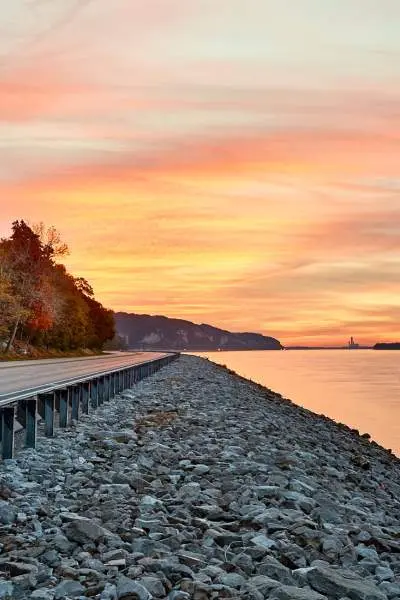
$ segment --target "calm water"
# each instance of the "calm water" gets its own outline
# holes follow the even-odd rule
[[[357,429],[362,433],[369,432],[374,440],[393,451],[400,457],[400,352],[392,351],[352,350],[319,350],[308,351],[287,351],[221,352],[211,352],[199,354],[234,370],[243,376],[266,386],[297,403],[317,413],[321,413]]]

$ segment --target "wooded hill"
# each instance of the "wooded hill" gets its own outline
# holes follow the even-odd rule
[[[64,351],[72,351],[82,348],[101,349],[104,343],[114,336],[114,321],[112,311],[105,309],[95,298],[91,286],[85,279],[75,277],[68,273],[64,265],[57,262],[68,253],[67,245],[62,242],[58,233],[53,227],[47,229],[42,225],[30,226],[22,220],[13,222],[11,237],[0,240],[0,345],[3,351],[8,352],[16,345],[24,343],[39,347]]]
[[[202,350],[206,351],[217,350],[281,350],[282,346],[277,339],[256,333],[235,333],[220,329],[207,324],[196,324],[186,320],[157,316],[133,314],[117,312],[115,316],[116,327],[119,335],[126,341],[126,346],[132,349],[155,350]]]

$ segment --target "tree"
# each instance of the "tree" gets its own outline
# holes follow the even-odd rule
[[[46,227],[44,223],[40,222],[30,226],[32,231],[37,235],[42,245],[43,252],[53,259],[63,257],[69,254],[69,249],[67,244],[62,241],[61,235],[54,226]]]
[[[18,331],[22,339],[36,345],[68,350],[84,347],[99,349],[108,340],[114,337],[114,321],[112,312],[104,308],[94,297],[93,289],[88,281],[81,277],[75,277],[68,273],[64,265],[56,263],[56,259],[66,255],[69,250],[54,227],[46,228],[43,223],[31,227],[24,220],[13,222],[11,237],[0,240],[0,338],[7,339],[6,352],[11,349]]]
[[[8,337],[9,330],[16,317],[17,309],[17,303],[11,292],[10,283],[9,281],[2,272],[0,267],[0,341]]]
[[[32,321],[40,315],[37,325],[48,327],[53,317],[53,310],[47,294],[49,290],[46,279],[52,269],[52,255],[49,247],[43,247],[38,235],[22,220],[12,223],[12,234],[10,238],[1,242],[2,246],[3,270],[10,283],[10,289],[15,302],[15,309],[14,321],[6,348],[7,353],[12,346],[19,327]]]
[[[85,296],[89,297],[90,298],[94,298],[94,292],[92,287],[86,279],[82,277],[79,277],[74,279],[75,285],[78,290]]]

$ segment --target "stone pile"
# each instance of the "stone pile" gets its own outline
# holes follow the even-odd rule
[[[216,598],[291,600],[400,600],[400,471],[398,459],[358,433],[299,407],[276,394],[203,359],[185,356],[106,404],[52,439],[39,439],[37,451],[22,450],[15,459],[0,464],[0,598],[50,600],[93,598],[99,600],[206,600]]]

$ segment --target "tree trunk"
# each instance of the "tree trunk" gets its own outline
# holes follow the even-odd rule
[[[15,323],[12,333],[8,342],[7,345],[5,352],[8,353],[10,350],[14,342],[15,338],[18,328],[20,322],[20,318],[18,317]]]

